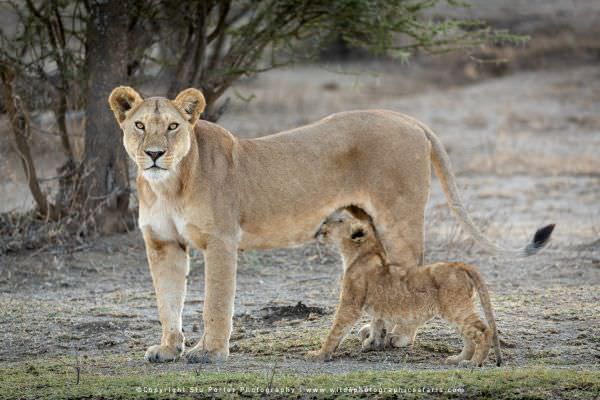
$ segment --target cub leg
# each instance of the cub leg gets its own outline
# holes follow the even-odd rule
[[[491,329],[481,320],[477,314],[472,314],[466,322],[466,326],[463,330],[463,336],[464,336],[472,340],[475,344],[475,351],[469,363],[476,366],[482,366],[487,357],[492,344],[493,333]]]
[[[446,364],[457,365],[461,363],[461,361],[466,361],[470,360],[473,356],[475,349],[475,343],[471,339],[466,336],[463,336],[463,348],[460,354],[452,356],[449,356],[446,360]]]
[[[492,342],[492,338],[493,334],[491,329],[482,321],[477,313],[473,311],[472,313],[463,318],[458,322],[455,318],[454,322],[458,325],[459,331],[465,344],[462,352],[457,356],[447,358],[448,363],[458,363],[465,366],[482,366],[489,352]]]
[[[402,347],[412,346],[414,342],[419,325],[396,324],[390,333],[386,336],[386,345],[397,348]]]
[[[344,336],[345,336],[360,316],[361,312],[360,308],[343,306],[345,305],[340,305],[334,319],[333,325],[329,333],[320,350],[316,351],[312,351],[307,354],[309,358],[317,359],[321,361],[326,361],[331,360],[333,352],[336,350]]]
[[[381,319],[374,318],[369,326],[369,332],[367,332],[367,336],[362,342],[362,351],[381,350],[384,346],[384,340],[386,336],[385,321]]]
[[[205,300],[203,313],[204,327],[204,334],[199,343],[187,352],[186,357],[189,363],[225,361],[229,354],[229,340],[232,329],[232,322],[236,282],[237,249],[233,249],[219,241],[211,241],[204,252],[205,264]]]
[[[186,291],[186,279],[189,269],[188,252],[176,242],[155,240],[151,236],[151,232],[147,229],[144,234],[147,255],[158,304],[159,319],[162,327],[162,336],[160,345],[155,345],[148,348],[145,354],[145,359],[151,362],[160,362],[173,361],[181,355],[184,349],[184,336],[182,332],[182,313]]]

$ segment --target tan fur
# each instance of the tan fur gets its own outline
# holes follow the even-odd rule
[[[187,353],[188,361],[212,361],[226,359],[232,322],[237,250],[285,247],[302,244],[312,239],[322,220],[336,209],[354,204],[370,214],[387,251],[396,262],[407,265],[421,264],[423,255],[424,214],[429,192],[432,160],[438,160],[443,149],[437,146],[432,151],[432,134],[415,120],[396,112],[378,110],[346,112],[333,115],[313,124],[281,133],[252,140],[239,139],[217,125],[198,119],[205,105],[203,95],[195,89],[186,89],[174,100],[158,97],[144,99],[131,87],[118,87],[110,94],[109,103],[123,132],[123,142],[128,154],[138,165],[139,226],[143,232],[147,248],[153,249],[156,243],[166,243],[160,253],[149,250],[148,258],[156,290],[160,318],[163,326],[163,339],[160,346],[151,347],[145,356],[151,361],[166,361],[180,356],[182,347],[181,316],[187,267],[186,248],[190,245],[202,250],[206,261],[206,296],[203,316],[205,331],[202,341]],[[446,164],[439,162],[447,180],[453,181]],[[152,157],[148,153],[164,152],[153,167]]]
[[[447,359],[449,363],[481,366],[486,358],[490,347],[494,342],[498,366],[501,361],[497,330],[487,289],[476,268],[462,263],[440,263],[409,268],[389,263],[372,225],[364,223],[347,213],[336,213],[321,227],[319,234],[338,246],[344,261],[344,271],[340,301],[331,331],[320,350],[309,354],[313,358],[328,360],[346,334],[364,311],[373,317],[370,334],[363,340],[363,349],[382,348],[384,337],[381,333],[387,327],[395,325],[408,332],[416,332],[416,328],[436,316],[440,316],[458,328],[465,344],[462,353]],[[478,316],[473,301],[475,291],[479,294],[489,327]]]

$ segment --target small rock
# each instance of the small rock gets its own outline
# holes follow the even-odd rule
[[[199,331],[199,327],[198,324],[194,323],[192,327],[192,332],[197,332]]]

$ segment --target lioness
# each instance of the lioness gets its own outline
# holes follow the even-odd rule
[[[316,236],[338,247],[343,258],[344,272],[342,283],[340,302],[334,318],[333,326],[320,350],[309,352],[309,357],[325,361],[329,360],[345,335],[365,310],[373,319],[371,334],[363,343],[363,348],[381,347],[384,336],[378,333],[384,331],[384,326],[409,326],[412,331],[437,315],[457,327],[464,341],[464,347],[459,355],[448,357],[446,361],[452,364],[482,366],[493,342],[498,366],[502,363],[496,325],[487,288],[476,268],[462,263],[437,263],[432,265],[407,267],[390,263],[372,225],[357,219],[344,210],[332,214],[322,225]],[[472,302],[476,291],[479,295],[489,328],[479,317]]]
[[[147,349],[145,357],[152,362],[175,360],[185,351],[181,319],[188,269],[188,245],[203,250],[205,265],[204,335],[198,344],[186,353],[190,362],[224,360],[228,357],[236,281],[237,251],[245,249],[262,249],[299,245],[312,239],[322,221],[336,209],[353,204],[362,208],[372,216],[387,251],[396,262],[414,265],[421,263],[423,257],[424,213],[430,187],[431,163],[435,168],[452,210],[465,229],[486,249],[514,255],[530,255],[540,250],[535,242],[518,251],[506,250],[494,244],[479,232],[467,214],[460,199],[447,155],[437,137],[422,123],[396,112],[379,110],[346,112],[333,115],[310,125],[273,135],[250,140],[238,139],[220,126],[198,119],[205,108],[205,99],[199,90],[185,89],[173,101],[162,97],[143,98],[131,87],[116,87],[109,97],[109,104],[123,132],[123,142],[127,152],[138,166],[137,185],[139,204],[139,225],[144,237],[150,269],[156,292],[162,331],[161,343]]]

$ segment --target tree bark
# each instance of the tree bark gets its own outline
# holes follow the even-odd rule
[[[87,208],[97,209],[96,220],[97,226],[102,233],[120,232],[126,230],[130,219],[128,211],[130,190],[127,157],[122,142],[121,133],[108,106],[108,97],[112,89],[127,82],[127,54],[128,12],[126,2],[120,0],[90,1],[90,14],[86,46],[86,66],[87,76],[86,99],[86,127],[84,160],[86,172],[83,186],[87,200]]]

